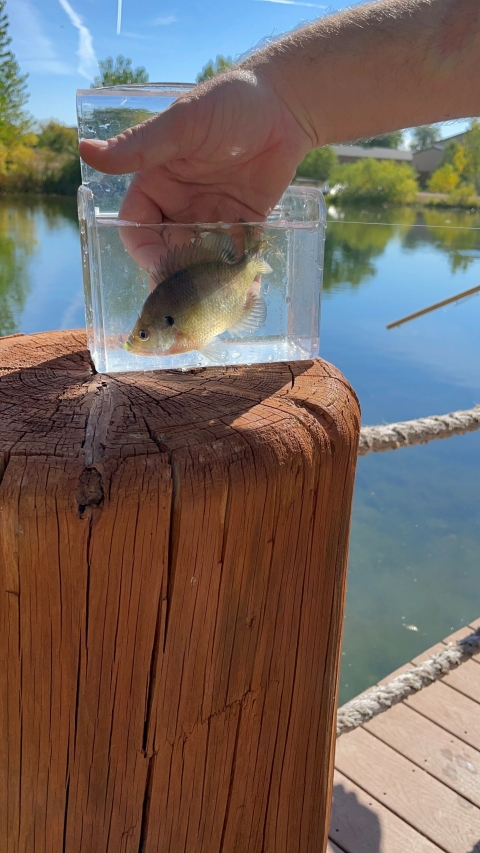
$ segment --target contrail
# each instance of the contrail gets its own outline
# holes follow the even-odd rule
[[[299,0],[257,0],[257,2],[271,2],[283,5],[301,6],[306,7],[316,8],[323,9],[328,8],[324,5],[320,5],[315,3],[307,2],[299,2]]]
[[[78,68],[79,73],[88,79],[90,79],[92,75],[97,69],[97,61],[94,50],[92,37],[90,32],[83,22],[81,18],[74,10],[67,0],[59,0],[60,4],[68,16],[73,26],[79,30],[79,47],[77,53],[80,61]]]
[[[118,0],[117,13],[117,27],[116,34],[119,35],[121,31],[122,15],[122,0]]]

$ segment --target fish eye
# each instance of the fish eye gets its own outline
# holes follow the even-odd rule
[[[146,330],[142,329],[138,331],[138,336],[140,340],[144,341],[148,340],[149,336],[149,332]]]
[[[166,316],[165,319],[167,326],[172,326],[174,323],[174,318],[171,316]]]

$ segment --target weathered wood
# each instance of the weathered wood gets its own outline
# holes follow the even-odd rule
[[[440,853],[440,848],[435,845],[383,805],[338,771],[334,772],[334,787],[330,836],[336,840],[345,853]]]
[[[335,763],[337,769],[404,821],[447,853],[470,853],[475,850],[480,834],[480,810],[468,801],[408,760],[361,727],[338,738]],[[418,696],[433,690],[434,685],[422,690]]]
[[[406,703],[420,713],[474,748],[480,751],[480,710],[477,703],[455,690],[439,681],[437,681],[425,689],[407,698]]]
[[[0,851],[10,853],[322,853],[326,844],[332,771],[334,720],[350,514],[359,425],[357,401],[340,373],[324,362],[108,376],[94,375],[82,333],[65,332],[0,341],[0,452],[4,461],[0,495]]]
[[[472,659],[450,673],[442,679],[443,683],[457,690],[480,704],[480,666],[478,662]]]
[[[387,712],[376,717],[364,726],[365,729],[443,783],[480,808],[480,753],[409,707],[407,703],[399,703]]]

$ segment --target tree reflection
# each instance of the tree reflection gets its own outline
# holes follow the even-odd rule
[[[12,203],[0,201],[0,336],[11,334],[17,332],[19,319],[24,307],[31,287],[28,272],[28,261],[37,249],[38,243],[34,218],[28,205],[21,204],[16,200]]]
[[[425,244],[447,253],[452,273],[465,270],[480,257],[480,213],[448,209],[404,207],[361,210],[345,208],[336,212],[341,218],[328,221],[325,248],[324,279],[324,290],[328,292],[343,286],[356,287],[376,274],[375,260],[382,255],[390,241],[395,238],[401,241],[402,247],[407,250],[418,250]]]
[[[399,230],[399,222],[402,226],[413,224],[416,215],[413,208],[390,208],[372,209],[344,208],[341,212],[342,219],[329,221],[326,235],[324,269],[324,290],[333,291],[343,285],[358,287],[362,282],[376,274],[376,267],[373,261],[383,254],[389,242]]]
[[[480,255],[480,214],[461,211],[430,209],[426,208],[417,213],[416,225],[408,231],[403,242],[405,248],[414,250],[425,244],[431,245],[438,249],[447,253],[452,273],[466,270]]]

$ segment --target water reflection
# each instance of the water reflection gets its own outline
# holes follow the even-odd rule
[[[28,271],[28,261],[38,248],[38,238],[34,221],[28,210],[23,206],[13,205],[3,202],[0,205],[0,336],[12,334],[17,331],[20,316],[24,309],[31,286]]]
[[[447,253],[452,273],[465,270],[480,257],[480,214],[453,210],[405,207],[401,208],[369,209],[347,208],[336,211],[332,208],[326,235],[324,275],[324,291],[329,292],[349,286],[354,288],[377,275],[377,264],[373,262],[382,255],[390,242],[396,238],[405,250],[416,250],[428,245]]]
[[[84,326],[83,294],[81,275],[76,202],[75,198],[42,198],[24,196],[12,197],[0,197],[0,335],[12,334],[18,331],[31,332],[59,328]]]
[[[471,407],[480,400],[480,358],[478,327],[480,300],[460,301],[388,332],[386,323],[480,283],[480,273],[480,216],[476,213],[409,208],[384,211],[342,211],[344,219],[328,223],[329,264],[326,276],[329,296],[323,303],[321,355],[338,366],[351,382],[361,400],[363,423],[385,423]],[[358,462],[349,563],[349,577],[343,650],[340,701],[346,701],[480,614],[478,571],[480,556],[480,518],[478,496],[480,432],[420,447],[366,457]],[[364,266],[349,265],[351,258],[358,258]]]
[[[403,242],[405,248],[414,250],[422,245],[429,244],[447,253],[452,273],[462,270],[466,270],[478,257],[478,251],[480,247],[480,215],[457,211],[449,212],[425,209],[417,218],[416,227],[408,231]]]

